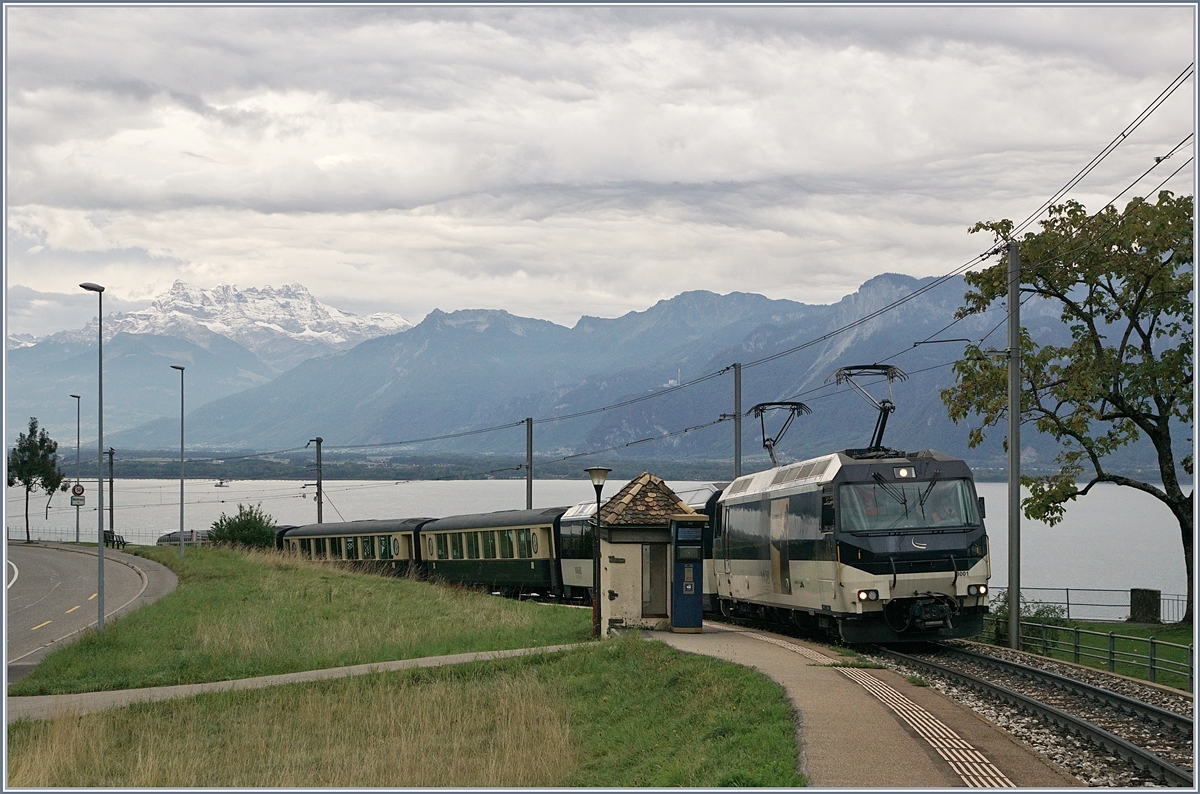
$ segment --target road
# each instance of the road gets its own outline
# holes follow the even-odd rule
[[[84,553],[12,541],[7,547],[8,561],[6,583],[8,590],[7,632],[7,663],[11,664],[32,656],[41,648],[95,623],[97,619],[96,588],[97,563],[94,553]],[[138,572],[125,565],[105,559],[105,610],[109,615],[137,597],[144,587]]]

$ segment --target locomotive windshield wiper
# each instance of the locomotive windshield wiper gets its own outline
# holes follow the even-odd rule
[[[923,508],[927,499],[936,483],[937,483],[940,475],[940,471],[935,471],[927,488],[918,495],[920,506]]]
[[[879,487],[899,504],[905,507],[905,511],[906,517],[908,512],[906,496],[902,490],[897,488],[890,483],[881,475],[875,471],[872,476],[879,483]]]

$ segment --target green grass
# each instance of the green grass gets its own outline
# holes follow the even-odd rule
[[[1147,659],[1149,648],[1148,639],[1186,646],[1193,643],[1193,626],[1186,624],[1166,624],[1156,625],[1057,619],[1043,631],[1042,627],[1023,624],[1022,641],[1024,650],[1066,661],[1076,661],[1074,628],[1079,627],[1079,663],[1102,669],[1108,669],[1109,633],[1114,634],[1114,672],[1146,680],[1150,678]],[[1187,649],[1156,645],[1156,659],[1173,663],[1176,668],[1186,670],[1190,662]],[[1166,670],[1159,666],[1154,682],[1181,689],[1188,689],[1187,675]],[[1007,646],[1007,636],[995,639],[993,629],[995,623],[987,622],[981,639]]]
[[[504,599],[457,587],[345,571],[326,565],[268,553],[249,554],[225,549],[190,549],[182,563],[173,548],[137,547],[135,553],[170,567],[180,578],[176,591],[106,626],[103,636],[92,633],[45,658],[31,675],[9,686],[9,695],[53,694],[205,682],[416,657],[587,641],[590,636],[590,613],[585,610]]]
[[[928,687],[929,685],[928,681],[921,676],[915,674],[905,675],[905,680],[912,685],[920,687]]]
[[[792,715],[781,687],[755,671],[629,636],[563,653],[442,668],[432,668],[140,704],[96,714],[39,722],[21,721],[8,727],[9,785],[18,786],[182,787],[323,786],[383,787],[414,786],[673,787],[802,786]]]
[[[572,739],[581,762],[564,786],[672,786],[702,787],[806,785],[798,773],[793,717],[781,686],[753,670],[701,656],[685,654],[658,643],[647,643],[631,637],[607,641],[598,647],[542,659],[530,659],[529,663],[544,668],[566,695],[571,705]]]

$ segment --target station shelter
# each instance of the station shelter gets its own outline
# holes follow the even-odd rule
[[[680,527],[695,527],[696,537],[708,518],[688,506],[657,476],[644,472],[629,482],[600,508],[600,614],[602,630],[606,635],[611,628],[641,628],[655,630],[673,630],[673,612],[682,612],[691,604],[673,596],[674,590],[696,592],[695,604],[700,604],[700,561],[684,566],[674,564],[677,555],[672,533]],[[682,630],[700,631],[698,616],[692,628]],[[689,581],[684,583],[685,568]]]

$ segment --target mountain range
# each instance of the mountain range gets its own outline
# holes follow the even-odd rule
[[[961,277],[927,290],[933,280],[884,273],[833,305],[806,304],[749,293],[688,292],[616,318],[583,317],[572,327],[495,310],[433,311],[414,327],[394,315],[339,321],[347,315],[319,305],[298,285],[240,296],[222,288],[207,293],[179,282],[150,309],[121,316],[105,349],[106,443],[128,449],[169,449],[178,443],[178,378],[166,366],[187,359],[187,447],[217,451],[290,449],[320,434],[330,455],[349,448],[382,456],[437,452],[522,455],[526,444],[521,419],[535,417],[535,452],[545,460],[603,449],[608,456],[716,461],[732,458],[732,430],[728,421],[705,427],[733,411],[732,363],[742,362],[743,410],[767,401],[803,400],[813,412],[798,419],[777,450],[783,461],[867,444],[877,413],[863,398],[826,380],[837,366],[886,362],[903,368],[909,377],[890,386],[897,407],[884,442],[903,449],[937,448],[983,466],[1003,466],[1000,428],[976,451],[966,448],[968,427],[950,423],[938,392],[955,382],[952,368],[963,343],[913,345],[930,337],[985,339],[996,348],[1004,344],[1003,310],[968,318],[944,333],[967,288]],[[27,410],[54,401],[69,409],[66,392],[94,394],[95,350],[82,340],[60,334],[9,352],[9,426]],[[1037,338],[1062,340],[1065,332],[1051,306],[1030,302],[1022,310],[1023,323]],[[743,455],[762,459],[761,431],[774,435],[784,414],[771,412],[744,420]],[[1021,451],[1028,464],[1049,463],[1053,442],[1028,432]],[[34,411],[61,441],[66,435],[59,410],[51,420]],[[876,398],[889,396],[887,383],[867,383]],[[436,436],[456,436],[432,442],[382,446]],[[864,323],[861,319],[899,300],[901,304]]]

